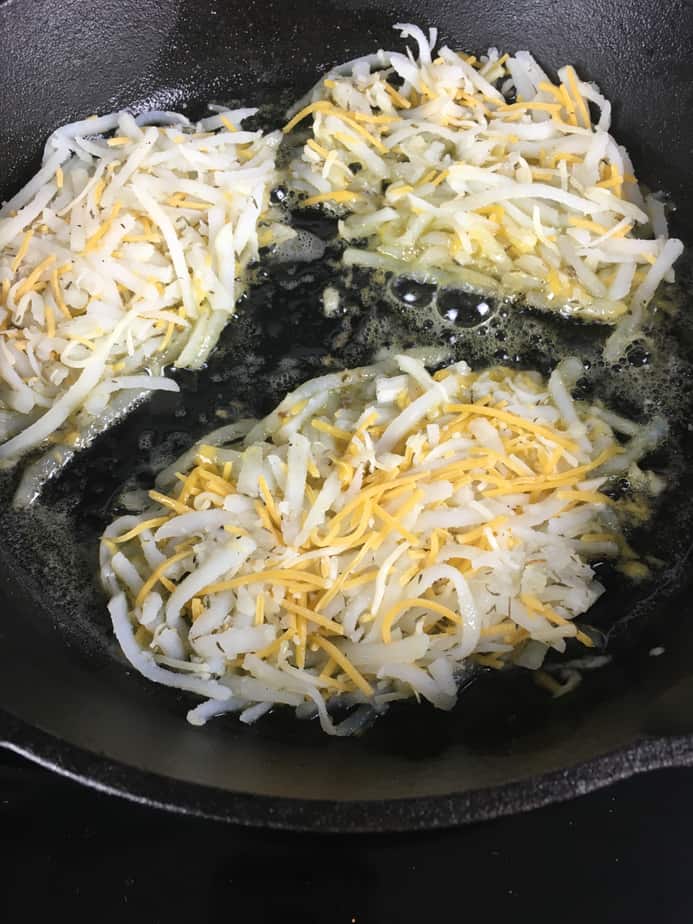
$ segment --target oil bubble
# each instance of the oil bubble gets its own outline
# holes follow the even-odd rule
[[[431,304],[436,291],[436,286],[432,284],[422,282],[406,277],[401,276],[393,279],[390,286],[390,289],[395,298],[408,306],[422,308]]]
[[[461,327],[468,328],[476,327],[490,320],[495,310],[490,300],[481,299],[479,295],[458,289],[445,289],[438,294],[437,303],[438,310],[443,318]]]

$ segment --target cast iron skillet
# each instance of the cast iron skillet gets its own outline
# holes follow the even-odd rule
[[[255,825],[344,831],[424,828],[477,820],[562,799],[651,767],[693,764],[693,627],[688,623],[690,495],[681,464],[687,452],[684,429],[675,435],[680,449],[674,487],[642,541],[668,563],[655,582],[637,590],[610,577],[610,592],[592,620],[610,631],[611,666],[589,675],[575,695],[553,703],[521,674],[483,676],[469,687],[452,715],[404,705],[359,740],[326,739],[315,726],[278,715],[250,729],[223,720],[199,730],[185,725],[186,699],[147,684],[125,669],[115,651],[94,577],[93,545],[113,498],[125,479],[147,485],[161,441],[181,447],[211,425],[215,408],[268,410],[283,385],[312,373],[339,331],[316,321],[299,297],[279,304],[268,282],[244,308],[251,321],[228,328],[221,350],[201,376],[182,376],[183,399],[158,398],[88,451],[50,491],[33,517],[3,514],[0,559],[0,743],[90,785],[169,809]],[[693,151],[692,14],[689,4],[673,0],[664,9],[645,0],[611,4],[582,0],[566,3],[420,0],[416,3],[320,0],[216,2],[188,0],[108,0],[86,4],[75,0],[0,1],[0,156],[4,198],[31,174],[47,133],[65,121],[122,106],[194,109],[209,100],[264,102],[287,90],[302,94],[325,67],[397,41],[390,26],[401,19],[440,27],[444,40],[468,50],[531,48],[548,68],[572,61],[615,102],[616,132],[633,153],[642,180],[669,191],[678,207],[675,231],[684,236],[693,214],[690,156]],[[567,333],[578,351],[602,334],[578,326]],[[545,368],[551,357],[536,337],[524,357]],[[348,339],[335,363],[361,359]],[[412,343],[432,338],[425,325],[410,329]],[[689,341],[685,325],[672,324],[685,354]],[[252,373],[240,383],[229,371],[240,362]],[[691,401],[690,383],[679,381],[679,401]],[[356,325],[384,308],[376,305],[357,314]],[[674,374],[680,380],[690,373],[680,362]],[[655,645],[666,649],[660,658],[648,654]]]

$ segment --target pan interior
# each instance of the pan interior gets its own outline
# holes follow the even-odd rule
[[[682,267],[683,287],[668,295],[681,304],[674,318],[661,315],[650,342],[638,344],[615,370],[605,368],[598,357],[607,330],[491,302],[491,314],[475,325],[473,301],[462,299],[456,323],[445,318],[446,299],[421,290],[414,308],[402,298],[403,287],[390,278],[357,272],[347,277],[330,258],[316,263],[262,264],[255,269],[255,281],[203,372],[177,374],[181,395],[158,394],[94,443],[48,489],[31,513],[14,512],[9,505],[17,473],[4,477],[1,484],[5,627],[0,663],[0,701],[12,712],[63,738],[123,762],[185,780],[230,789],[296,797],[345,799],[436,795],[499,784],[566,767],[633,741],[643,729],[662,732],[671,715],[653,707],[686,676],[691,637],[681,603],[687,592],[692,505],[686,468],[690,450],[693,401],[693,329],[688,320],[690,271]],[[239,417],[266,414],[288,389],[316,374],[372,361],[378,350],[441,345],[478,367],[499,362],[546,372],[564,355],[579,355],[586,364],[581,393],[602,397],[618,410],[644,420],[659,412],[671,422],[671,437],[649,462],[671,482],[648,527],[634,533],[631,544],[665,562],[652,581],[637,586],[605,567],[601,575],[609,590],[585,619],[608,635],[611,665],[587,674],[576,693],[555,702],[535,686],[528,672],[483,673],[465,690],[451,715],[413,704],[401,704],[359,739],[326,740],[315,722],[298,722],[281,709],[250,728],[230,717],[193,731],[183,721],[189,698],[152,686],[126,670],[117,651],[95,575],[98,537],[125,491],[150,487],[155,471],[209,429]],[[163,55],[129,87],[116,84],[83,104],[75,95],[61,105],[58,122],[94,109],[137,101],[136,108],[180,108],[197,115],[206,100],[265,104],[264,117],[275,121],[284,103],[309,87],[320,67],[395,41],[388,35],[393,15],[369,3],[363,35],[350,24],[339,43],[330,39],[321,58],[283,78],[269,61],[267,43],[282,15],[278,4],[270,4],[266,37],[259,40],[262,66],[241,56],[230,71],[215,40],[204,64],[191,59],[205,44],[191,4],[180,4],[171,41],[186,36],[178,64]],[[14,186],[28,170],[40,140],[57,122],[43,113],[40,126],[18,126],[25,156],[17,158],[16,138],[2,139],[13,155],[8,176]],[[492,42],[518,45],[502,21],[496,33],[472,24],[472,36],[460,35],[444,6],[436,20],[472,51]],[[322,292],[327,283],[340,288],[343,313],[327,318],[322,309]],[[646,142],[641,143],[642,178],[657,186],[667,167],[646,155]],[[296,218],[305,227],[329,240],[335,229],[316,213]],[[557,41],[547,46],[547,65],[569,61],[571,49]],[[238,9],[235,38],[251,31]],[[522,39],[542,57],[542,40]],[[600,78],[600,62],[594,60],[590,77]],[[655,646],[666,649],[660,658],[649,655]],[[682,193],[678,224],[687,212]],[[297,22],[309,15],[298,3]],[[228,14],[221,9],[216,14],[222,26]]]

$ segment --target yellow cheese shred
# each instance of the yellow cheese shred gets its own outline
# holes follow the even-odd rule
[[[159,581],[159,580],[172,565],[188,557],[192,553],[187,549],[173,555],[160,564],[152,573],[142,586],[136,597],[135,602],[136,606],[141,606],[144,600]]]
[[[313,635],[309,640],[324,650],[342,669],[350,678],[359,690],[369,697],[373,696],[375,691],[371,685],[341,651],[331,642],[321,636]]]

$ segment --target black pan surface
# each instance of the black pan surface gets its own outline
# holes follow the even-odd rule
[[[279,713],[248,729],[229,719],[194,730],[183,721],[188,699],[152,686],[125,668],[113,642],[95,573],[95,543],[124,484],[149,487],[154,468],[219,422],[218,414],[265,413],[287,388],[323,369],[365,362],[384,341],[403,345],[446,342],[461,356],[547,368],[564,351],[596,359],[604,330],[499,312],[483,334],[441,322],[433,309],[406,313],[378,294],[351,305],[348,317],[327,321],[317,310],[328,267],[261,268],[255,287],[204,372],[181,374],[182,396],[158,395],[84,453],[48,491],[32,515],[10,512],[11,478],[2,485],[0,573],[0,741],[92,785],[165,807],[252,824],[332,830],[373,830],[442,826],[530,808],[651,767],[693,762],[693,633],[689,621],[691,499],[686,474],[693,403],[693,343],[684,308],[657,339],[658,350],[637,352],[614,373],[593,365],[584,387],[609,396],[630,413],[650,414],[652,394],[674,422],[672,438],[651,464],[667,473],[672,485],[652,523],[632,541],[666,562],[655,581],[636,587],[612,574],[603,575],[610,589],[589,619],[609,636],[610,666],[589,674],[575,694],[553,702],[523,674],[482,675],[464,691],[453,714],[403,704],[360,739],[327,739],[316,726]],[[675,231],[685,238],[693,216],[693,191],[688,166],[693,147],[692,107],[693,17],[690,5],[674,1],[659,9],[648,3],[453,2],[218,2],[22,2],[0,2],[0,155],[4,168],[0,193],[4,198],[31,174],[48,131],[74,118],[123,106],[184,109],[195,114],[209,100],[267,105],[300,96],[327,66],[397,42],[390,26],[400,20],[439,26],[444,40],[470,50],[529,47],[549,69],[571,61],[615,102],[616,133],[633,155],[640,180],[673,194]],[[329,230],[309,216],[315,231]]]

